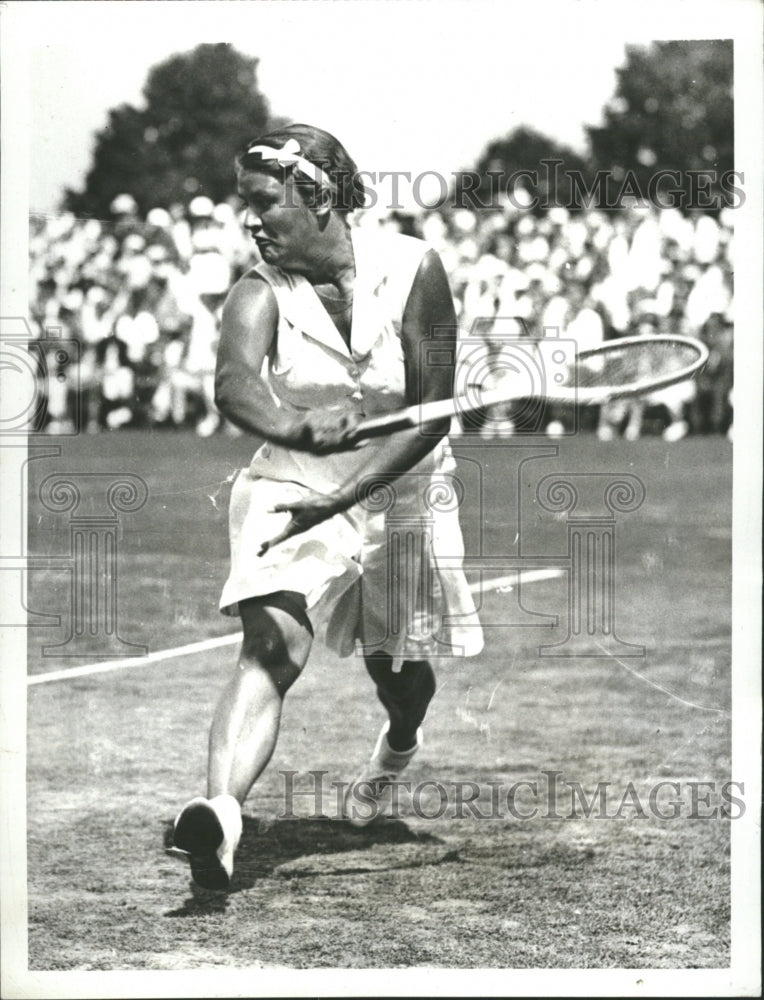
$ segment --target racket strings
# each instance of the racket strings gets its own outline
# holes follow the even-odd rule
[[[685,372],[689,378],[701,355],[695,346],[674,341],[643,342],[639,343],[606,345],[593,351],[580,354],[575,367],[576,383],[579,388],[616,388],[637,385],[657,380],[681,378]]]

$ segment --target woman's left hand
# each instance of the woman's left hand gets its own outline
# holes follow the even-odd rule
[[[272,512],[285,512],[291,514],[291,518],[287,525],[278,535],[262,544],[257,556],[262,556],[272,547],[295,535],[303,532],[328,519],[352,505],[337,496],[328,496],[317,493],[313,493],[301,500],[290,503],[276,505],[272,508]]]

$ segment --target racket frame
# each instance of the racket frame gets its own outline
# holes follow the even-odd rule
[[[614,339],[576,354],[576,368],[583,361],[605,355],[621,348],[661,343],[693,348],[698,354],[694,362],[666,375],[649,376],[621,386],[547,386],[542,394],[499,388],[482,392],[475,386],[470,394],[416,404],[397,411],[366,419],[353,430],[352,441],[359,441],[403,430],[416,428],[435,421],[471,413],[521,398],[542,397],[552,402],[571,405],[600,405],[612,400],[647,394],[685,380],[697,374],[708,361],[708,348],[698,339],[685,336],[664,334]]]

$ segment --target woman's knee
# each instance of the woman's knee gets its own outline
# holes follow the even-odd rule
[[[392,658],[385,654],[374,654],[366,659],[367,669],[382,696],[395,702],[405,702],[413,697],[430,701],[436,690],[436,682],[434,672],[428,660],[408,660],[403,662],[400,671],[392,670]]]
[[[434,696],[437,687],[435,674],[430,662],[426,660],[420,661],[407,661],[410,665],[412,672],[412,684],[417,694],[428,701]]]
[[[286,688],[296,679],[304,666],[311,648],[313,635],[309,620],[297,603],[284,599],[282,594],[253,599],[239,603],[244,635],[239,665],[243,669],[261,668],[269,673],[279,688]]]

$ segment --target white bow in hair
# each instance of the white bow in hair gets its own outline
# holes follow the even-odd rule
[[[328,186],[328,181],[321,170],[314,164],[302,156],[299,144],[296,139],[292,138],[287,140],[280,149],[259,145],[254,145],[247,149],[247,154],[259,154],[263,160],[275,160],[283,167],[295,166],[302,173],[321,186]]]

